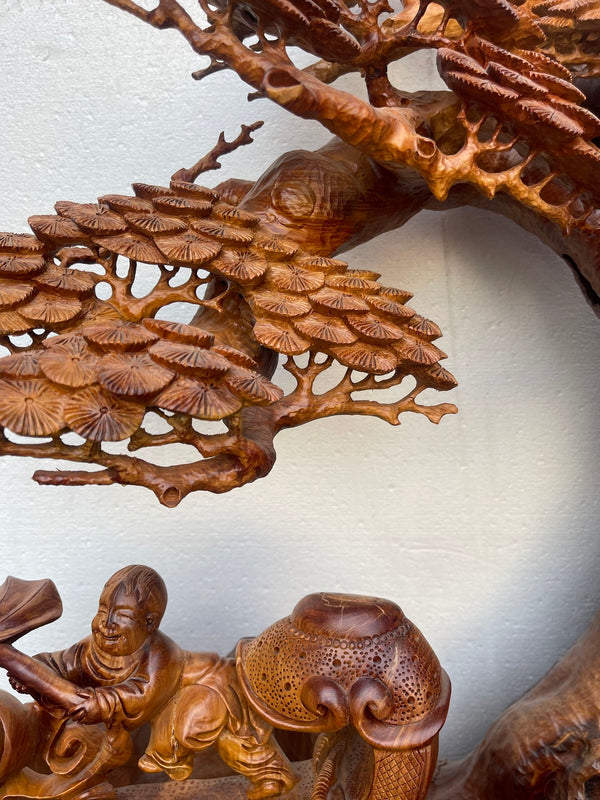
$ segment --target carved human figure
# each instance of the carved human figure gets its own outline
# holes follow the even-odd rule
[[[272,727],[250,710],[238,686],[233,661],[211,653],[187,653],[158,629],[167,603],[167,590],[160,576],[150,568],[137,565],[121,569],[110,578],[102,592],[90,635],[64,651],[40,654],[34,660],[52,670],[50,674],[72,685],[76,691],[56,693],[49,699],[44,681],[31,681],[31,659],[11,647],[0,655],[14,688],[32,694],[38,703],[29,713],[37,738],[44,727],[54,741],[46,757],[64,749],[55,741],[61,737],[84,744],[89,753],[95,753],[58,777],[35,775],[20,770],[27,762],[7,764],[4,771],[10,773],[0,796],[17,793],[28,797],[72,796],[101,781],[102,775],[128,760],[131,754],[130,733],[149,722],[152,732],[148,749],[138,763],[145,772],[165,771],[172,779],[183,779],[191,773],[194,754],[215,744],[224,762],[250,779],[249,800],[261,800],[290,788],[296,782],[289,763],[271,736]],[[103,727],[105,740],[117,746],[98,746],[98,729]],[[0,772],[0,781],[8,776]]]
[[[300,767],[305,779],[289,800],[386,800],[425,800],[436,763],[438,735],[447,714],[451,683],[430,646],[395,603],[376,597],[322,593],[307,596],[296,605],[291,615],[270,626],[260,636],[239,641],[235,659],[184,651],[158,630],[168,599],[163,581],[151,568],[134,565],[120,570],[105,584],[90,635],[66,650],[29,657],[12,646],[21,635],[60,616],[62,604],[51,581],[24,581],[10,577],[0,588],[0,665],[7,669],[14,687],[32,695],[37,702],[23,706],[13,695],[0,694],[0,800],[115,800],[122,778],[114,770],[135,765],[133,733],[147,722],[151,732],[137,765],[145,772],[162,772],[179,781],[191,775],[195,754],[212,745],[227,764],[250,781],[249,787],[239,780],[227,785],[246,792],[248,800],[263,800],[289,791],[298,779],[272,735],[273,728],[315,737],[312,789],[306,767]],[[139,774],[125,776],[137,783]],[[138,749],[142,733],[134,739]]]
[[[57,674],[81,688],[77,692],[79,701],[65,709],[71,718],[84,724],[104,723],[107,728],[120,724],[130,732],[153,719],[177,688],[181,671],[181,649],[158,629],[167,601],[166,588],[161,578],[150,568],[135,566],[122,569],[110,578],[102,591],[97,612],[92,622],[92,634],[65,650],[37,655],[36,659],[49,665]],[[9,673],[9,680],[15,689],[29,691]]]

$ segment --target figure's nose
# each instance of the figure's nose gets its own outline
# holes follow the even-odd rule
[[[109,612],[106,616],[104,624],[104,628],[108,631],[113,630],[115,626],[115,620],[114,616],[112,612]]]

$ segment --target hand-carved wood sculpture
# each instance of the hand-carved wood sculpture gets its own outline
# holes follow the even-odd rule
[[[600,795],[600,693],[598,683],[600,671],[600,613],[597,613],[588,630],[563,658],[528,692],[496,721],[478,747],[464,761],[443,765],[429,794],[430,800],[498,800],[504,798],[516,800],[596,800]]]
[[[424,800],[436,763],[438,733],[445,720],[450,697],[450,681],[424,637],[395,604],[386,600],[349,595],[316,594],[304,598],[288,616],[255,638],[240,642],[235,659],[183,651],[158,629],[168,599],[162,579],[149,567],[129,566],[112,576],[103,589],[90,636],[65,650],[28,657],[12,644],[24,633],[61,615],[61,601],[52,582],[9,579],[0,589],[0,664],[8,671],[13,688],[31,695],[34,702],[24,705],[5,692],[0,693],[0,798],[115,798],[119,768],[133,760],[144,773],[160,773],[178,781],[190,777],[195,756],[215,744],[221,759],[245,779],[247,800],[261,800],[294,791],[297,800],[320,800],[341,796],[369,800],[391,797]],[[294,788],[299,776],[275,739],[274,728],[318,735],[314,751],[314,775]],[[135,754],[145,724],[150,731]]]
[[[599,749],[600,696],[597,685],[600,662],[600,615],[596,616],[586,634],[540,682],[496,722],[472,754],[459,763],[441,764],[428,793],[436,761],[438,734],[448,711],[450,680],[420,632],[391,601],[349,595],[317,594],[304,598],[291,613],[255,638],[240,641],[235,658],[183,651],[158,629],[166,603],[166,589],[160,577],[148,567],[134,566],[119,570],[104,586],[91,635],[66,650],[29,657],[14,647],[14,642],[29,631],[56,619],[62,612],[60,597],[51,581],[22,581],[10,577],[0,589],[0,664],[8,670],[13,687],[32,696],[34,702],[24,705],[6,692],[0,693],[0,797],[160,800],[172,797],[207,797],[211,800],[259,800],[284,794],[292,800],[383,800],[392,797],[408,800],[594,800],[600,790]],[[199,763],[210,747],[240,777],[198,782]],[[302,748],[292,742],[285,755],[276,739],[282,730],[314,737],[312,763],[289,763]],[[193,777],[174,793],[166,776],[177,781]],[[147,784],[144,774],[163,782]]]
[[[339,138],[319,151],[286,154],[256,183],[229,180],[210,190],[194,182],[199,175],[218,166],[218,157],[251,140],[251,125],[231,144],[224,139],[192,168],[177,171],[168,186],[135,184],[132,196],[106,195],[94,204],[56,203],[56,215],[31,217],[32,234],[0,234],[0,335],[6,356],[0,359],[0,453],[99,463],[103,471],[36,472],[36,481],[53,484],[135,484],[150,487],[162,503],[172,507],[193,490],[225,491],[267,474],[274,462],[273,436],[282,429],[333,414],[372,414],[396,425],[402,411],[420,412],[435,422],[457,409],[448,403],[425,407],[416,401],[425,388],[448,390],[457,382],[440,364],[445,355],[433,342],[442,334],[437,325],[409,308],[410,292],[385,286],[371,269],[349,270],[338,253],[402,224],[418,211],[474,203],[495,209],[533,231],[568,260],[590,301],[597,304],[600,278],[598,186],[600,122],[593,113],[600,15],[596,0],[495,0],[490,5],[472,0],[409,0],[395,13],[385,0],[243,0],[200,0],[208,25],[191,17],[176,0],[161,0],[151,12],[131,0],[106,0],[157,28],[177,28],[196,52],[211,59],[197,77],[232,68],[257,91],[299,116],[316,119]],[[386,66],[419,48],[436,48],[440,73],[452,91],[409,94],[390,84]],[[159,466],[125,452],[106,452],[102,441],[124,441],[128,451],[181,442],[196,449],[199,460],[186,465]],[[361,71],[370,101],[358,99],[331,85],[339,74]],[[159,318],[177,300],[198,306],[190,325]],[[279,355],[297,383],[286,396],[272,378]],[[417,382],[393,401],[377,402],[374,391],[397,386],[410,375]],[[131,292],[137,272],[155,270],[156,284],[144,297]],[[287,53],[290,45],[323,60],[298,70]],[[194,419],[226,423],[215,433],[198,432]],[[99,283],[111,290],[108,300],[96,295]],[[314,387],[331,375],[327,391]]]

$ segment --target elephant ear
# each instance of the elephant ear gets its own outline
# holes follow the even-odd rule
[[[12,643],[30,631],[54,621],[62,615],[62,602],[54,583],[48,579],[30,581],[9,576],[0,587],[0,641],[4,643]]]

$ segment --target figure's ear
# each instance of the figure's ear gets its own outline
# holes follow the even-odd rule
[[[153,632],[158,626],[158,618],[157,614],[153,612],[149,612],[146,616],[146,627],[149,632]]]

